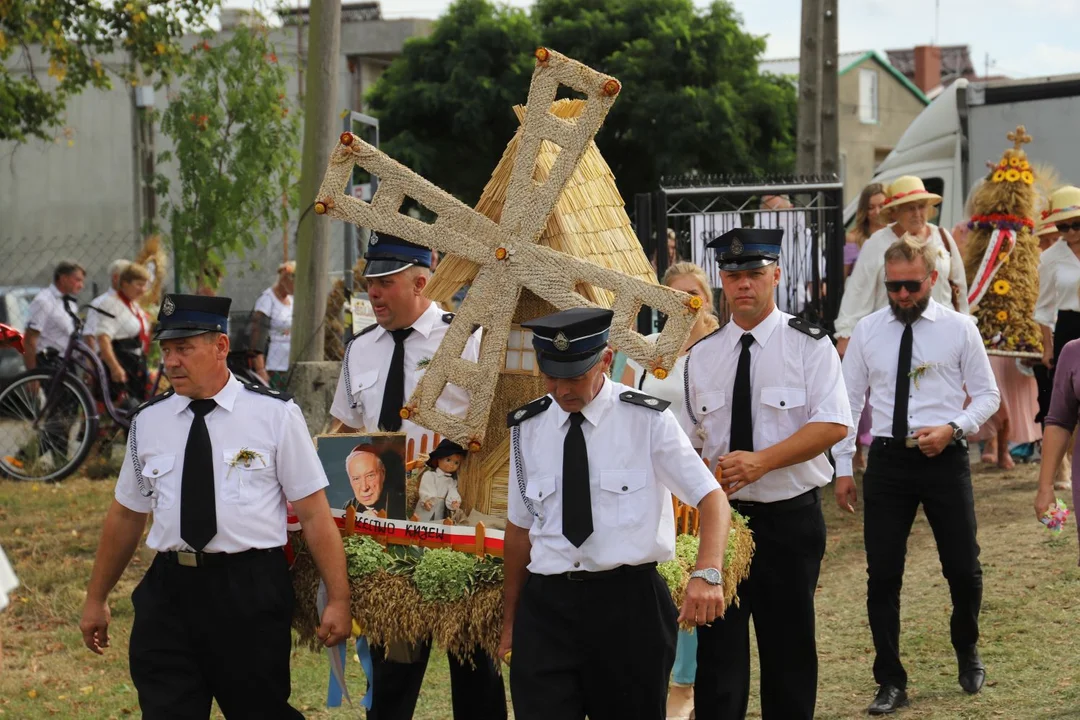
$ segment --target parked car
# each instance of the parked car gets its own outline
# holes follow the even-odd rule
[[[38,287],[18,286],[0,286],[0,323],[11,326],[25,333],[29,312],[30,305],[33,299],[43,288]],[[22,356],[13,348],[7,347],[0,347],[0,390],[4,387],[17,375],[25,370]]]

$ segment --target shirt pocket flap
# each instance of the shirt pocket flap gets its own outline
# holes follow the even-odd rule
[[[147,458],[142,467],[142,473],[143,477],[152,478],[157,478],[167,474],[174,468],[175,462],[175,455],[159,455]]]
[[[542,501],[554,495],[557,491],[557,486],[554,476],[540,476],[542,477],[531,478],[528,480],[525,493],[527,498],[534,501]]]
[[[610,470],[600,472],[600,487],[606,491],[619,494],[626,494],[638,491],[645,487],[647,478],[645,470]]]
[[[714,392],[701,393],[697,395],[697,406],[693,408],[695,413],[707,414],[726,406],[726,393],[723,391],[712,391]]]
[[[780,409],[790,409],[804,406],[806,403],[806,390],[799,388],[771,387],[766,387],[761,389],[761,404]]]
[[[245,448],[233,448],[224,450],[223,455],[224,462],[231,468],[243,471],[256,471],[274,467],[274,457],[272,452],[266,449],[243,447]]]
[[[371,370],[362,373],[358,373],[352,377],[352,385],[351,392],[355,395],[366,389],[373,387],[378,381],[378,370]]]

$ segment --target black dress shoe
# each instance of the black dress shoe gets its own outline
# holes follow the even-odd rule
[[[958,680],[961,687],[967,694],[976,694],[980,692],[985,681],[985,667],[978,653],[974,647],[967,651],[957,653],[958,658],[959,676]]]
[[[885,715],[894,713],[900,708],[908,706],[909,703],[906,691],[895,686],[891,685],[881,685],[874,700],[869,707],[867,712],[871,715]]]

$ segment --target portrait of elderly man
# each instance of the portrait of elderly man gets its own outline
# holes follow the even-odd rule
[[[381,453],[370,442],[355,446],[346,459],[345,464],[353,496],[342,508],[354,507],[357,514],[375,515],[384,510],[388,518],[405,519],[404,465],[393,451]]]

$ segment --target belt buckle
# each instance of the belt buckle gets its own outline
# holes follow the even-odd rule
[[[187,567],[197,567],[199,566],[197,553],[194,552],[178,551],[177,556],[178,564]]]
[[[585,579],[581,577],[574,577],[580,571],[566,571],[564,574],[567,579],[573,581],[580,582]]]

